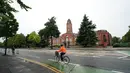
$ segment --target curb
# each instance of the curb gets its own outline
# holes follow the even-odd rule
[[[32,63],[34,63],[43,67],[45,67],[56,73],[63,73],[63,72],[57,69],[56,68],[46,64],[36,61],[30,59],[19,57],[18,58],[28,61]]]

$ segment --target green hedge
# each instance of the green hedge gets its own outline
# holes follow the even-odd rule
[[[58,47],[59,49],[60,45],[53,45],[53,47]]]
[[[115,47],[130,47],[130,43],[116,43],[112,46]]]

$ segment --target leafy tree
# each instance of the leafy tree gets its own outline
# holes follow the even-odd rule
[[[48,46],[49,44],[49,40],[47,36],[46,38],[46,30],[45,29],[41,29],[38,33],[41,38],[40,45],[42,47]]]
[[[122,38],[122,42],[130,42],[130,29]]]
[[[15,36],[11,37],[9,37],[7,43],[8,43],[7,46],[10,47],[14,46],[15,40]]]
[[[37,32],[33,32],[29,35],[28,40],[33,43],[32,44],[33,47],[37,45],[36,44],[40,43],[40,39],[41,40],[39,35],[37,34],[35,33]]]
[[[9,38],[8,41],[8,45],[9,47],[13,46],[17,47],[21,47],[25,46],[26,42],[25,40],[26,40],[24,35],[22,34],[17,34],[14,36]]]
[[[3,55],[6,55],[7,45],[8,38],[14,36],[16,33],[18,29],[18,23],[16,19],[15,19],[13,14],[11,13],[7,14],[9,13],[6,14],[2,16],[1,15],[0,26],[0,37],[5,37],[5,54]]]
[[[10,4],[14,2],[11,0],[0,0],[0,37],[4,37],[5,39],[5,43],[4,41],[5,45],[5,54],[3,55],[6,55],[7,45],[8,38],[11,37],[15,35],[17,30],[18,30],[18,23],[13,14],[13,12],[18,12],[15,8],[11,7],[11,5]],[[20,5],[22,9],[23,7],[26,11],[28,8],[31,8],[29,7],[22,2],[21,0],[17,0],[17,1]]]
[[[123,36],[121,41],[125,43],[130,42],[130,26],[127,27],[129,27],[129,31]]]
[[[112,38],[112,45],[114,45],[116,43],[120,43],[120,38],[115,36]]]
[[[25,46],[26,42],[26,38],[25,38],[24,34],[20,33],[22,34],[18,34],[16,38],[17,43],[18,41],[18,46],[20,47]]]
[[[56,24],[55,18],[56,19],[55,17],[51,17],[53,18],[47,20],[49,21],[44,24],[46,27],[44,28],[45,34],[44,32],[45,35],[43,36],[49,39],[51,39],[51,49],[53,49],[52,44],[53,46],[53,39],[51,38],[55,37],[55,38],[59,37],[60,33]]]
[[[4,43],[2,42],[0,42],[0,47],[4,47]]]
[[[22,34],[17,34],[13,37],[15,37],[14,45],[18,47],[21,47],[25,45],[26,44],[26,40],[24,35],[21,33]]]
[[[83,22],[82,20],[81,24],[77,38],[76,42],[81,45],[85,47],[87,46],[91,46],[96,45],[97,39],[96,34],[94,30],[96,27],[96,25],[91,22],[93,21],[89,21],[88,17],[85,15],[84,14]]]
[[[1,8],[0,7],[0,11],[2,7],[3,9],[5,5],[6,6],[10,6],[10,7],[7,8],[9,9],[14,9],[14,8],[9,5],[12,3],[14,3],[14,1],[12,0],[0,0]],[[29,8],[30,9],[32,8],[26,5],[20,0],[16,0],[18,4],[19,4],[21,8],[26,10],[27,12]]]
[[[26,39],[26,45],[29,49],[30,48],[30,44],[33,42],[29,41],[29,34],[27,34]]]

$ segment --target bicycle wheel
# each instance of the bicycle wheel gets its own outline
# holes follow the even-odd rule
[[[67,64],[70,62],[70,58],[68,56],[64,56],[63,59],[64,63],[68,63]]]
[[[57,62],[59,62],[60,58],[56,56],[54,56],[54,60]]]

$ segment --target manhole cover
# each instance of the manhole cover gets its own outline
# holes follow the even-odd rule
[[[8,69],[10,68],[0,67],[0,73],[10,73],[12,72]]]

